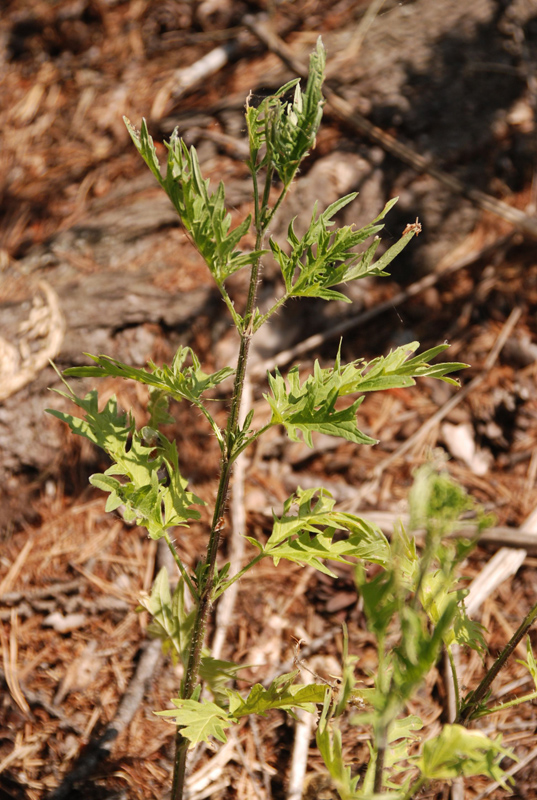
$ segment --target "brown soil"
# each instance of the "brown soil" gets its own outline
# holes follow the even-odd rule
[[[537,268],[535,241],[529,234],[536,210],[537,8],[532,0],[463,0],[387,2],[358,48],[368,0],[300,0],[285,2],[135,0],[10,0],[0,16],[0,119],[2,135],[0,182],[0,420],[2,531],[0,598],[3,697],[0,712],[0,798],[161,798],[169,790],[174,730],[151,712],[166,707],[177,689],[178,673],[147,644],[147,615],[135,613],[140,591],[148,591],[163,555],[143,531],[104,511],[105,499],[87,484],[88,475],[107,466],[102,456],[42,410],[69,406],[46,389],[61,384],[47,362],[52,356],[60,369],[84,361],[83,352],[103,352],[134,364],[169,359],[179,343],[193,347],[207,370],[232,360],[237,345],[207,273],[131,144],[121,115],[137,124],[144,115],[158,143],[177,125],[189,144],[196,143],[206,176],[224,180],[235,223],[252,209],[242,154],[244,97],[273,90],[295,75],[245,27],[245,15],[265,13],[297,58],[304,60],[321,33],[327,47],[330,86],[358,112],[392,138],[368,138],[327,104],[323,129],[290,200],[293,214],[309,216],[315,199],[326,205],[345,192],[361,192],[341,221],[366,223],[396,194],[401,196],[383,231],[388,244],[418,217],[424,230],[399,259],[390,277],[350,290],[354,305],[330,309],[317,302],[294,304],[258,343],[256,357],[270,359],[322,329],[326,341],[300,354],[302,369],[333,360],[339,341],[329,333],[343,317],[388,301],[385,313],[345,333],[343,356],[371,358],[415,338],[426,348],[449,339],[449,359],[471,363],[462,383],[483,376],[461,403],[403,454],[397,451],[452,395],[451,388],[431,383],[368,397],[360,409],[360,426],[382,442],[367,449],[318,437],[314,451],[289,442],[277,431],[259,444],[248,468],[244,497],[250,536],[265,535],[271,514],[295,488],[326,484],[344,508],[403,513],[413,471],[433,447],[449,450],[455,431],[464,432],[466,452],[453,455],[448,469],[495,517],[505,547],[521,529],[528,535],[527,556],[520,570],[490,595],[478,613],[494,656],[535,601],[535,523],[523,526],[537,506],[536,304]],[[337,671],[343,621],[348,625],[351,652],[359,656],[357,676],[365,682],[375,667],[375,652],[357,600],[350,569],[338,568],[337,582],[291,565],[264,565],[242,581],[221,657],[252,665],[245,678],[260,682],[291,667],[296,639],[312,643],[311,668],[327,677]],[[239,727],[227,747],[199,751],[192,762],[192,798],[286,798],[295,723],[276,713]],[[201,419],[188,408],[176,407],[175,437],[191,489],[211,504],[216,486],[219,453]],[[533,750],[537,721],[531,705],[489,722],[521,759]],[[447,712],[441,666],[409,707],[434,731]],[[227,47],[225,64],[193,85],[181,89],[181,72],[221,45]],[[193,566],[205,550],[207,518],[176,536],[181,554]],[[143,422],[145,396],[135,388],[112,380],[100,387]],[[349,724],[344,733],[346,754],[359,771],[367,756],[365,737]],[[537,768],[532,760],[516,774],[516,797],[536,797]],[[524,213],[529,223],[513,226],[493,201],[485,211],[473,189]],[[402,289],[442,268],[447,272],[419,294],[390,304]],[[462,682],[470,689],[483,673],[478,657],[461,654]],[[428,160],[429,172],[414,169],[393,150],[395,140]],[[515,309],[521,315],[492,367],[486,360]],[[464,570],[476,577],[499,544],[479,547]],[[496,695],[527,673],[514,659],[493,689]],[[482,777],[466,783],[464,798],[476,798],[489,782]],[[231,288],[237,305],[244,301],[244,281],[239,275]],[[254,384],[254,408],[263,415],[262,379]],[[308,772],[322,771],[312,738]],[[275,271],[267,265],[267,298],[277,289]],[[431,787],[422,797],[447,798],[448,787]],[[150,676],[140,677],[140,663],[152,663]],[[461,181],[466,197],[441,175]],[[232,549],[229,523],[222,549]],[[285,231],[284,219],[275,223],[274,236]],[[467,448],[479,447],[479,465]]]

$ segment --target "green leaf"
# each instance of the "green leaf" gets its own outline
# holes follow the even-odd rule
[[[291,251],[288,256],[272,238],[269,243],[274,256],[281,269],[288,296],[302,296],[317,297],[327,300],[335,299],[351,302],[346,296],[329,288],[333,286],[370,275],[386,275],[375,265],[371,266],[372,257],[379,243],[377,239],[361,256],[353,250],[368,238],[382,230],[383,225],[370,224],[359,230],[354,230],[353,226],[345,226],[330,233],[329,228],[333,226],[333,216],[356,197],[358,193],[352,193],[336,201],[317,217],[317,205],[315,205],[309,228],[300,240],[295,234],[292,220],[289,226],[287,240],[291,247]]]
[[[422,775],[430,780],[447,780],[462,776],[486,775],[499,783],[504,789],[508,789],[507,781],[513,782],[499,765],[503,757],[508,757],[517,761],[512,750],[501,747],[499,739],[492,740],[478,730],[468,730],[460,725],[445,725],[439,735],[425,742],[417,765]]]
[[[435,377],[458,386],[455,380],[445,377],[446,373],[465,368],[463,363],[453,363],[430,365],[425,361],[446,349],[448,345],[442,345],[419,356],[406,360],[420,345],[416,342],[412,342],[368,363],[360,359],[342,366],[339,353],[333,367],[322,369],[317,360],[314,365],[314,372],[301,384],[298,366],[292,367],[285,381],[278,369],[274,375],[267,374],[271,394],[264,395],[272,409],[271,424],[283,424],[293,441],[299,441],[300,432],[306,444],[312,448],[312,433],[316,431],[343,438],[358,444],[376,444],[376,441],[358,429],[355,417],[363,398],[358,399],[345,409],[338,410],[335,406],[337,399],[351,394],[413,386],[417,377]]]
[[[127,118],[123,119],[138,151],[172,202],[194,244],[204,259],[219,286],[232,274],[243,267],[251,264],[265,251],[245,253],[235,248],[249,230],[251,221],[250,215],[231,231],[231,216],[225,208],[225,191],[222,181],[214,193],[209,193],[209,181],[203,179],[195,147],[188,148],[175,130],[166,146],[168,150],[167,169],[165,177],[161,176],[160,166],[153,142],[148,133],[145,119],[138,134]]]
[[[340,437],[358,444],[376,444],[377,440],[371,438],[359,430],[356,423],[356,412],[363,398],[357,400],[345,409],[337,410],[334,405],[339,395],[336,380],[327,374],[319,377],[319,369],[317,361],[315,375],[310,375],[301,386],[298,367],[294,367],[287,376],[289,387],[277,369],[275,376],[268,374],[268,381],[272,395],[263,395],[272,408],[271,425],[282,424],[286,429],[290,439],[299,442],[299,431],[308,447],[313,447],[312,432],[318,432]]]
[[[226,685],[230,680],[236,679],[238,671],[247,667],[238,665],[233,662],[213,658],[209,655],[203,655],[200,664],[200,678],[212,694],[214,700],[219,706],[224,707],[228,700]]]
[[[325,692],[323,707],[316,734],[316,742],[326,767],[337,788],[340,797],[344,800],[355,798],[360,776],[351,777],[351,766],[345,764],[343,756],[342,738],[341,733],[336,721],[330,719],[332,708],[332,695],[328,687]]]
[[[453,585],[459,581],[457,576],[448,574],[442,569],[428,571],[423,577],[420,588],[420,600],[432,624],[436,625],[448,605],[455,600],[457,605],[453,623],[446,631],[443,643],[448,647],[455,643],[464,646],[468,646],[483,653],[486,647],[483,635],[483,626],[478,622],[471,620],[468,616],[464,602],[468,590],[455,590]]]
[[[193,242],[207,264],[217,284],[221,286],[227,278],[243,267],[254,263],[264,251],[244,253],[236,248],[241,239],[246,235],[250,228],[251,216],[242,221],[235,229],[231,229],[231,216],[225,207],[225,190],[222,181],[214,193],[209,192],[209,181],[203,178],[195,147],[188,148],[175,129],[167,146],[168,150],[167,172],[163,185]]]
[[[366,559],[376,563],[384,564],[389,554],[389,545],[384,535],[379,528],[364,520],[351,514],[334,511],[334,501],[325,489],[310,489],[305,491],[299,488],[285,503],[282,518],[275,517],[272,533],[264,546],[258,545],[264,555],[273,558],[275,565],[281,558],[305,565],[309,565],[328,575],[336,577],[323,562],[326,560],[347,563],[349,557]],[[347,537],[333,541],[337,531],[344,531],[348,533]],[[293,505],[297,505],[297,514],[290,514]]]
[[[326,685],[308,684],[298,684],[294,683],[299,674],[299,669],[281,676],[272,681],[271,685],[266,689],[260,684],[255,684],[245,700],[238,692],[227,690],[230,701],[229,710],[235,720],[254,713],[265,717],[267,710],[278,709],[292,712],[297,709],[302,709],[312,713],[315,711],[315,704],[323,703]]]
[[[187,490],[187,482],[180,473],[175,442],[171,442],[161,433],[157,433],[157,441],[149,446],[145,444],[142,432],[136,430],[133,418],[118,410],[116,398],[110,398],[103,409],[99,412],[97,391],[91,391],[83,398],[78,397],[68,386],[70,394],[58,392],[69,399],[86,413],[83,419],[53,409],[48,412],[70,425],[72,432],[87,438],[106,452],[114,462],[104,475],[92,475],[89,482],[110,493],[107,509],[113,509],[124,505],[124,518],[146,527],[150,536],[155,539],[161,538],[169,527],[187,525],[189,520],[198,519],[201,514],[190,507],[194,504],[203,505],[203,501]],[[109,477],[120,476],[121,480]]]
[[[301,162],[315,143],[316,135],[321,122],[323,101],[321,88],[324,79],[325,61],[325,52],[320,36],[315,51],[311,56],[306,90],[303,94],[297,81],[292,81],[263,103],[257,114],[250,113],[248,121],[251,156],[251,161],[255,161],[260,145],[264,142],[267,152],[266,161],[274,168],[285,188],[290,185]],[[295,90],[293,100],[289,103],[283,97],[294,86]],[[260,132],[261,124],[264,129]]]
[[[201,742],[209,742],[212,736],[224,744],[227,740],[225,730],[233,725],[235,721],[228,713],[213,702],[207,702],[190,699],[171,699],[176,708],[162,711],[154,712],[160,716],[172,719],[180,728],[181,735],[189,741],[189,749]]]
[[[85,354],[98,365],[67,368],[64,373],[67,377],[101,377],[110,376],[133,380],[166,393],[177,400],[187,400],[198,405],[203,394],[213,389],[229,377],[234,374],[234,369],[227,367],[211,374],[203,372],[199,361],[193,350],[188,347],[179,347],[170,366],[165,364],[160,368],[152,362],[148,362],[148,368],[135,368],[108,356]],[[192,366],[184,366],[187,358],[191,358]]]
[[[143,118],[140,133],[138,133],[127,117],[123,117],[124,122],[136,148],[151,171],[154,175],[161,186],[163,185],[163,180],[161,174],[159,162],[154,145],[153,140],[148,132],[146,121]]]
[[[185,609],[184,594],[184,583],[183,578],[179,581],[172,598],[170,591],[168,573],[164,566],[155,578],[150,595],[143,595],[140,599],[141,606],[147,610],[153,618],[151,623],[148,627],[148,633],[152,636],[161,639],[164,653],[170,652],[175,664],[180,659],[185,667],[187,663],[192,628],[195,616],[195,609],[189,612]]]
[[[148,386],[152,395],[149,405],[151,416],[148,434],[155,436],[159,424],[164,424],[173,419],[166,413],[168,396],[178,401],[186,400],[197,406],[207,419],[223,450],[223,436],[217,424],[201,400],[203,395],[213,389],[233,374],[234,370],[227,367],[211,374],[205,373],[201,368],[199,360],[191,348],[179,346],[171,365],[156,366],[152,361],[148,362],[148,368],[135,368],[107,356],[86,355],[98,365],[68,368],[64,374],[70,377],[101,377],[110,376],[133,380]],[[188,357],[192,361],[191,366],[184,366]]]
[[[527,642],[526,654],[527,653],[526,661],[517,659],[517,663],[521,664],[523,666],[529,671],[534,683],[537,691],[537,663],[534,656],[530,637],[528,635]]]
[[[373,222],[358,230],[351,226],[342,227],[331,232],[329,228],[334,224],[333,217],[338,211],[354,199],[357,193],[352,193],[336,201],[317,217],[317,204],[315,205],[309,228],[300,240],[296,235],[293,227],[294,219],[289,224],[287,241],[290,246],[290,253],[285,252],[272,238],[269,243],[274,257],[280,267],[285,284],[287,296],[292,297],[299,296],[318,297],[325,300],[337,299],[346,302],[351,302],[343,293],[334,291],[331,287],[370,276],[386,276],[385,269],[393,259],[410,241],[415,232],[406,234],[374,263],[373,259],[380,242],[377,235],[384,226],[378,223],[393,206],[397,198],[392,199]],[[375,238],[364,252],[358,254],[355,249],[371,236]]]

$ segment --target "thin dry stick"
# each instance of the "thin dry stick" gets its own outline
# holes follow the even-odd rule
[[[489,545],[504,546],[508,548],[522,548],[534,554],[537,550],[537,531],[526,529],[523,526],[519,528],[504,526],[497,526],[483,531],[480,536],[480,542]],[[394,512],[356,509],[353,513],[365,517],[371,522],[379,527],[388,536],[392,534],[395,525],[401,524],[408,530],[409,515]],[[458,531],[457,536],[472,538],[477,534],[477,527],[469,520],[462,529]],[[348,511],[350,507],[345,503],[339,503],[338,510]],[[412,535],[418,538],[425,532],[413,530]]]
[[[262,792],[254,773],[253,769],[241,744],[238,736],[235,730],[233,728],[229,733],[230,737],[235,740],[235,750],[249,778],[256,797],[260,800],[264,800]]]
[[[369,321],[386,312],[391,310],[436,284],[442,279],[476,262],[508,244],[513,237],[513,233],[500,237],[490,244],[459,259],[451,265],[428,274],[391,298],[365,311],[355,315],[324,332],[310,336],[293,347],[280,352],[274,357],[258,365],[252,370],[252,374],[258,377],[264,376],[268,370],[285,365],[307,352],[319,347],[329,340],[339,337],[344,333]]]
[[[9,592],[17,579],[25,563],[26,559],[34,544],[32,537],[30,536],[24,545],[11,565],[8,572],[0,584],[0,596]]]
[[[419,173],[429,174],[455,193],[466,197],[478,207],[491,212],[510,222],[520,230],[533,238],[537,238],[537,221],[521,211],[485,193],[465,185],[462,181],[430,164],[427,158],[417,153],[410,147],[402,143],[373,124],[358,112],[331,88],[329,84],[325,83],[323,92],[330,107],[340,119],[349,124],[387,151],[409,165]],[[307,69],[280,37],[270,28],[267,22],[262,22],[250,15],[245,15],[244,24],[273,52],[291,69],[302,78],[307,77]]]
[[[0,623],[0,640],[4,664],[5,675],[5,679],[11,694],[16,703],[25,716],[32,717],[30,709],[19,683],[17,663],[18,659],[18,618],[16,609],[11,608],[11,624],[9,638],[9,642],[3,627]]]
[[[516,574],[526,557],[526,550],[520,549],[501,548],[487,563],[485,567],[470,585],[469,592],[464,601],[467,612],[470,617],[474,617],[485,600],[506,580]]]
[[[263,744],[261,739],[258,722],[255,715],[250,715],[248,722],[252,732],[258,760],[262,768],[262,777],[266,800],[272,800],[272,795],[269,771],[269,768],[265,760]]]
[[[351,43],[343,52],[340,52],[332,62],[327,73],[327,79],[338,73],[343,62],[357,62],[360,50],[370,29],[386,0],[372,0],[368,6],[359,24],[353,32]]]
[[[306,773],[309,750],[313,727],[314,715],[301,709],[296,711],[297,721],[295,724],[295,735],[291,762],[291,766],[287,796],[287,800],[300,800],[304,784],[304,780]],[[313,683],[313,676],[304,670],[301,670],[301,677],[304,684]]]
[[[223,791],[220,783],[225,766],[234,758],[236,741],[230,738],[209,762],[205,763],[199,770],[189,776],[186,783],[189,800],[194,800],[212,796],[218,796],[217,791]]]
[[[79,578],[69,581],[61,581],[38,589],[22,591],[9,591],[0,595],[0,604],[13,605],[26,601],[31,603],[32,601],[71,593],[79,591],[83,585],[83,580]]]
[[[497,359],[506,342],[516,325],[523,310],[518,306],[512,310],[484,364],[481,374],[477,376],[454,395],[393,453],[376,466],[372,473],[376,479],[397,459],[407,452],[473,391],[483,382]]]

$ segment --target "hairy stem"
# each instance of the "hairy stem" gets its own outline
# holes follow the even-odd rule
[[[190,699],[198,682],[202,651],[204,643],[207,623],[213,600],[214,577],[221,532],[224,526],[224,517],[233,463],[238,454],[234,446],[239,429],[239,418],[250,345],[253,332],[253,317],[256,301],[261,261],[258,257],[252,267],[247,300],[242,324],[239,329],[240,344],[230,411],[226,429],[219,482],[205,561],[205,571],[202,575],[198,588],[199,598],[192,633],[189,657],[181,692],[181,699]],[[178,727],[176,735],[176,751],[172,787],[171,800],[182,800],[184,789],[188,743]],[[259,210],[256,202],[256,250],[260,250],[266,228],[259,222],[264,216],[270,183],[267,175],[263,203],[263,207]]]
[[[466,697],[463,703],[456,722],[460,724],[466,724],[478,710],[481,703],[487,695],[494,680],[529,629],[537,617],[537,603],[527,615],[504,649],[485,676],[477,688]]]

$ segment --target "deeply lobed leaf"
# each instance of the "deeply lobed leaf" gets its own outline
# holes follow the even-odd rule
[[[168,440],[162,433],[158,433],[157,442],[150,445],[145,444],[142,432],[135,430],[134,419],[119,410],[114,396],[108,401],[101,412],[98,408],[98,396],[96,391],[91,391],[83,398],[78,397],[69,387],[71,393],[58,392],[73,402],[86,413],[83,419],[55,410],[46,410],[69,425],[72,431],[87,438],[106,452],[114,463],[104,474],[91,475],[90,482],[99,488],[110,493],[106,508],[111,511],[123,505],[125,519],[146,527],[150,536],[155,539],[161,538],[169,527],[187,525],[189,520],[197,519],[201,516],[198,511],[190,507],[194,504],[203,505],[203,501],[187,490],[187,480],[183,478],[179,469],[176,445]],[[120,476],[120,480],[111,476]]]
[[[513,751],[503,748],[497,740],[493,740],[478,730],[468,730],[460,725],[445,725],[439,735],[425,742],[417,765],[423,775],[429,779],[452,779],[458,776],[486,775],[507,789],[507,780],[511,780],[500,766],[500,762],[504,757],[515,758]]]
[[[376,440],[359,430],[356,423],[356,412],[364,397],[358,399],[345,409],[337,410],[335,404],[337,399],[354,393],[414,386],[415,377],[433,377],[458,386],[454,379],[446,377],[447,373],[463,369],[468,365],[457,362],[430,365],[427,361],[447,348],[447,343],[408,360],[408,356],[416,350],[420,344],[413,342],[393,350],[386,356],[375,359],[368,364],[361,359],[341,366],[339,353],[333,368],[322,369],[316,360],[313,373],[301,384],[298,367],[293,367],[288,374],[286,382],[277,369],[275,375],[267,374],[271,394],[265,396],[272,409],[271,424],[282,424],[293,441],[299,441],[299,432],[309,447],[313,447],[312,432],[318,432],[340,437],[358,444],[377,444]]]
[[[272,533],[263,547],[255,539],[247,538],[267,557],[272,557],[276,566],[281,558],[303,565],[311,566],[319,571],[331,576],[336,577],[323,561],[331,561],[349,563],[348,557],[366,559],[379,564],[385,563],[389,550],[388,543],[384,535],[378,527],[354,515],[333,510],[334,501],[329,493],[322,489],[312,489],[304,491],[300,489],[285,502],[283,515],[279,518],[275,516]],[[346,538],[333,538],[339,530],[347,533]],[[297,505],[297,514],[290,513],[291,507]]]
[[[146,121],[142,121],[140,133],[136,131],[127,118],[123,119],[138,151],[162,187],[167,193],[192,241],[206,262],[217,284],[221,286],[227,278],[241,268],[252,264],[263,252],[243,252],[236,247],[250,229],[251,217],[247,217],[235,228],[231,230],[231,217],[225,206],[225,190],[222,181],[214,193],[209,192],[209,180],[203,178],[196,151],[193,146],[189,149],[175,130],[166,146],[168,150],[166,175],[162,177],[159,161],[153,141],[148,133]]]
[[[361,229],[354,230],[353,226],[345,226],[330,233],[329,228],[334,225],[333,217],[356,197],[358,193],[352,193],[336,201],[317,217],[317,204],[315,206],[309,228],[300,240],[295,234],[292,219],[289,225],[287,240],[291,247],[289,255],[271,238],[270,245],[273,254],[281,269],[288,297],[304,296],[351,302],[345,295],[330,288],[334,286],[363,278],[370,275],[383,276],[388,274],[384,270],[395,256],[405,247],[414,235],[413,231],[406,234],[376,262],[372,261],[380,242],[376,234],[384,227],[380,222],[398,199],[392,199],[374,221]],[[376,237],[364,253],[357,254],[354,249],[372,236]]]
[[[224,744],[227,740],[225,731],[234,724],[235,720],[223,709],[213,702],[190,699],[173,699],[172,702],[177,708],[154,712],[158,715],[169,719],[180,727],[182,736],[189,741],[189,749],[202,742],[209,742],[212,736]]]

